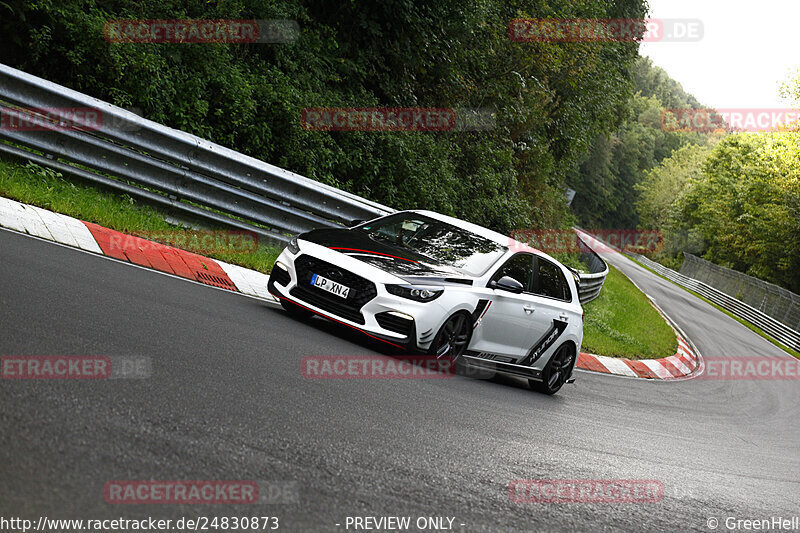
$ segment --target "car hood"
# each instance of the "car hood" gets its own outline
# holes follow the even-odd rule
[[[407,249],[390,245],[372,238],[363,231],[344,229],[316,229],[301,235],[297,238],[326,247],[378,268],[412,283],[417,282],[426,282],[472,284],[472,278],[452,267],[438,262]]]

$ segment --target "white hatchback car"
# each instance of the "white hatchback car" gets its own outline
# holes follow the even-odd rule
[[[371,337],[413,353],[423,353],[455,360],[469,365],[529,379],[532,388],[552,395],[571,379],[583,336],[583,312],[578,296],[577,275],[553,258],[497,232],[431,211],[400,211],[349,228],[313,230],[295,237],[277,259],[267,287],[289,313],[302,318],[316,314],[351,327]]]

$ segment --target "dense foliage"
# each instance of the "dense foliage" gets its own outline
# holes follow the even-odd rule
[[[676,152],[651,173],[641,187],[642,196],[638,206],[645,220],[664,231],[670,244],[661,255],[668,261],[677,252],[685,250],[700,254],[714,262],[783,286],[795,292],[800,292],[800,150],[800,134],[789,132],[774,133],[748,133],[727,136],[712,149],[703,147],[688,147]]]
[[[639,58],[635,64],[634,75],[636,93],[625,108],[624,122],[618,130],[610,134],[601,134],[596,140],[589,155],[568,181],[576,191],[573,207],[580,223],[587,228],[636,228],[639,223],[639,214],[634,206],[639,192],[636,186],[644,180],[647,172],[677,149],[687,145],[703,145],[708,142],[706,133],[675,131],[662,127],[662,114],[669,109],[696,109],[704,107],[691,95],[686,93],[678,83],[670,78],[663,69],[654,66],[649,58]]]
[[[653,257],[669,266],[678,267],[682,261],[681,252],[686,251],[700,255],[709,260],[779,285],[800,294],[800,145],[800,122],[775,132],[734,134],[723,137],[719,142],[712,138],[707,146],[688,146],[675,152],[655,167],[637,187],[640,195],[637,205],[643,227],[662,229],[665,237],[665,248]],[[790,77],[781,87],[781,94],[795,105],[800,105],[800,72]]]
[[[307,176],[399,208],[427,208],[468,219],[505,232],[520,227],[560,227],[573,222],[564,200],[566,176],[581,163],[597,138],[617,129],[631,93],[637,43],[516,43],[508,37],[508,22],[518,17],[644,18],[645,0],[597,2],[590,0],[373,0],[222,0],[201,3],[176,0],[2,1],[0,61],[122,106],[139,107],[146,117],[198,135]],[[302,108],[334,106],[401,106],[489,108],[496,112],[496,127],[488,131],[420,133],[322,132],[304,130],[299,122]],[[102,29],[107,19],[143,19],[289,19],[299,22],[301,37],[291,44],[133,44],[105,42]]]
[[[698,254],[711,261],[800,292],[800,173],[800,143],[797,124],[782,132],[732,135],[724,131],[706,133],[674,131],[662,127],[661,116],[666,110],[704,107],[648,59],[640,57],[635,66],[636,93],[630,100],[627,119],[615,133],[599,137],[588,157],[568,181],[577,191],[573,206],[580,222],[586,227],[642,228],[661,230],[664,248],[651,256],[669,267],[680,268],[683,251]],[[789,100],[800,105],[800,74],[794,74],[781,86],[781,94]]]

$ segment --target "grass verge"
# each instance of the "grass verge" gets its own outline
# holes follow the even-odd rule
[[[700,299],[722,312],[773,344],[796,358],[800,359],[800,353],[790,347],[786,346],[766,333],[762,329],[735,315],[696,292],[675,283],[633,258],[628,256],[624,256],[641,267],[645,269]]]
[[[582,350],[592,354],[637,359],[652,359],[673,356],[677,349],[677,340],[674,332],[642,292],[618,270],[609,265],[609,272],[599,297],[584,305],[585,318]]]
[[[130,196],[110,193],[88,185],[79,184],[62,177],[61,173],[32,163],[24,164],[14,161],[0,159],[0,195],[17,201],[36,206],[129,234],[153,232],[168,232],[187,228],[167,222],[164,216],[153,208],[136,204]],[[280,252],[277,248],[260,243],[254,251],[242,254],[233,243],[220,250],[218,242],[212,252],[189,248],[187,250],[268,274]]]

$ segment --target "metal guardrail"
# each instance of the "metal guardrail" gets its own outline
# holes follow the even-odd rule
[[[40,112],[67,122],[75,109],[96,110],[101,118],[96,128],[76,127],[19,128],[0,127],[0,141],[0,151],[22,158],[165,209],[179,217],[208,224],[252,231],[271,242],[284,244],[294,235],[316,228],[331,227],[357,219],[368,219],[391,213],[394,209],[293,173],[184,132],[150,121],[119,107],[7,66],[0,64],[0,106],[9,119],[44,122]],[[580,275],[580,300],[584,303],[597,298],[609,269],[596,254],[587,247],[582,255],[590,268],[590,273]]]
[[[597,298],[601,291],[609,270],[608,266],[596,252],[590,248],[582,238],[580,233],[576,233],[578,237],[578,245],[581,252],[580,256],[581,260],[589,269],[589,273],[579,274],[580,281],[579,288],[579,299],[582,304],[587,303]]]
[[[69,120],[70,110],[89,108],[98,111],[102,119],[97,128],[0,128],[0,138],[17,146],[0,143],[0,151],[26,158],[57,170],[168,209],[193,220],[250,230],[272,242],[285,243],[293,235],[318,227],[330,227],[356,219],[367,219],[390,213],[393,209],[263,162],[203,139],[145,119],[129,111],[7,66],[0,64],[0,102],[9,118],[36,118],[35,110],[47,110],[48,115]]]
[[[680,269],[680,273],[702,282],[735,298],[766,314],[792,329],[800,331],[800,296],[784,288],[726,267],[720,266],[688,253],[684,252],[685,259]]]
[[[796,350],[800,350],[800,333],[790,328],[773,318],[743,302],[724,293],[704,283],[677,272],[638,254],[626,252],[630,256],[654,271],[677,284],[699,294],[738,317],[745,320],[758,327],[768,334],[784,344]]]
[[[587,274],[579,274],[580,281],[579,288],[579,299],[581,304],[585,304],[597,298],[600,294],[607,275],[607,271],[601,273]]]

